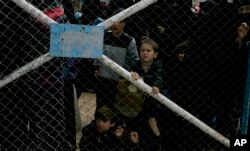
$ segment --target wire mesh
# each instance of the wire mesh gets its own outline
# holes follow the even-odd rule
[[[239,27],[244,28],[243,21],[249,29],[249,4],[238,1],[230,2],[218,1],[189,1],[179,0],[175,1],[153,0],[140,1],[136,0],[123,1],[103,0],[41,0],[28,0],[27,2],[33,5],[53,20],[46,19],[42,20],[35,18],[11,1],[1,1],[1,26],[2,48],[0,53],[1,59],[1,113],[1,150],[124,150],[228,150],[228,139],[232,136],[238,134],[240,129],[239,123],[241,116],[246,76],[249,44],[249,32],[246,31],[243,39],[239,39]],[[49,25],[56,22],[61,24],[66,23],[89,25],[103,25],[107,27],[104,38],[104,54],[109,58],[102,57],[101,59],[77,58],[52,57],[48,55],[50,43],[50,30]],[[161,61],[163,85],[160,90],[161,94],[152,99],[147,93],[151,94],[151,84],[146,82],[150,87],[144,87],[144,81],[132,81],[130,75],[130,64],[122,63],[122,55],[129,57],[137,54],[139,60],[141,48],[141,40],[151,38],[159,45],[157,60]],[[143,93],[145,97],[140,105],[141,109],[135,117],[131,118],[119,110],[115,104],[119,97],[117,92],[121,91],[128,96],[125,100],[131,103],[141,98],[133,94],[139,92],[139,88]],[[111,126],[107,133],[100,133],[96,124],[100,120],[99,109],[106,104],[115,114],[115,118],[111,120],[116,124]],[[106,70],[110,73],[118,67],[112,67],[113,61],[123,67],[115,79],[105,77],[105,74],[96,77],[96,71],[102,67]],[[119,19],[118,24],[125,24],[124,32],[128,34],[118,38],[110,34],[119,28],[115,20]],[[139,144],[131,141],[130,133],[136,131],[139,135]],[[119,90],[118,83],[124,77],[133,84],[124,85]],[[124,14],[108,19],[130,6],[135,6]],[[119,126],[121,126],[125,136],[117,137],[117,131],[121,130]],[[23,66],[40,57],[35,64],[30,64],[24,70]],[[114,53],[110,54],[113,50],[124,51],[118,55]],[[200,127],[196,118],[205,124]],[[9,76],[13,73],[19,73],[17,77]],[[155,123],[160,131],[155,133]],[[139,2],[143,5],[133,5]],[[172,102],[178,106],[171,106]],[[8,82],[2,82],[8,78]],[[97,64],[98,60],[102,64]]]

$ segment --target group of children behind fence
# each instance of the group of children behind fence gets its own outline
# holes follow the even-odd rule
[[[157,107],[157,103],[152,96],[147,95],[130,82],[124,79],[120,79],[114,82],[117,89],[110,92],[115,94],[105,98],[105,103],[98,97],[100,92],[103,95],[102,89],[106,88],[101,87],[102,90],[97,91],[97,105],[95,121],[88,126],[83,128],[82,133],[83,134],[79,145],[81,150],[88,149],[85,147],[92,147],[97,149],[104,148],[112,149],[124,147],[128,147],[132,148],[136,147],[145,148],[146,144],[154,144],[154,141],[160,137],[160,130],[158,129],[155,111]],[[163,84],[162,75],[162,66],[160,61],[156,59],[158,54],[158,44],[153,40],[149,38],[141,41],[141,46],[139,52],[140,60],[135,61],[130,69],[131,73],[131,78],[134,80],[142,80],[150,86],[152,86],[152,95],[158,95]],[[111,88],[107,85],[106,85],[107,89]],[[90,140],[92,145],[88,145]]]
[[[130,147],[131,148],[140,147],[140,150],[149,144],[154,144],[154,140],[160,138],[160,131],[157,125],[156,115],[155,112],[158,107],[155,99],[139,89],[132,83],[124,79],[119,75],[99,62],[98,60],[94,60],[93,63],[95,67],[94,75],[96,79],[94,81],[94,90],[96,93],[97,99],[95,119],[92,123],[82,129],[82,137],[79,145],[81,150],[92,149],[90,150],[106,149],[118,149]],[[127,21],[123,20],[115,23],[104,35],[104,47],[103,52],[106,56],[131,73],[131,78],[134,80],[142,80],[150,86],[152,86],[152,95],[155,95],[159,93],[163,85],[163,69],[160,61],[156,59],[158,54],[158,45],[153,39],[147,38],[141,41],[140,50],[137,50],[139,42],[138,38],[136,39],[123,31]],[[114,15],[125,9],[120,9],[120,4],[117,3],[111,4],[98,1],[89,1],[88,8],[93,7],[94,12],[88,10],[83,8],[82,16],[76,20],[73,15],[72,4],[66,1],[62,1],[66,11],[65,13],[70,23],[77,23],[94,25],[99,23],[98,19],[106,19],[105,15],[112,13]],[[127,5],[121,7],[128,7],[135,3],[133,0],[131,3],[124,3]],[[106,5],[111,8],[110,9],[106,9]]]

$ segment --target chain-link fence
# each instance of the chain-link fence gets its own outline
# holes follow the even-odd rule
[[[247,65],[249,49],[249,4],[238,1],[229,2],[223,1],[200,1],[130,0],[125,1],[103,0],[17,0],[9,1],[1,0],[1,46],[1,78],[0,82],[1,94],[1,145],[0,150],[127,150],[228,150],[230,137],[239,133],[241,129],[240,118],[248,124],[249,116],[242,116],[243,107],[247,84]],[[84,58],[53,57],[49,54],[51,42],[50,33],[51,24],[62,24],[67,23],[83,25],[91,25],[104,26],[104,55],[98,59]],[[146,62],[151,54],[143,54],[145,50],[149,51],[152,47],[155,60]],[[130,72],[137,72],[143,80],[132,80]],[[151,85],[160,88],[160,94],[153,95]],[[153,43],[145,40],[150,38],[157,42],[159,47],[158,52]],[[101,132],[105,125],[101,125],[100,121],[107,124],[111,120],[107,131]],[[109,109],[103,108],[102,105],[108,105]],[[139,142],[135,141],[138,133]]]

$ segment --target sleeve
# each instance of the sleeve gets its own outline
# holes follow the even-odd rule
[[[76,65],[78,61],[76,61],[78,60],[74,58],[70,58],[66,60],[63,65],[63,77],[67,79],[75,79],[77,76],[77,72]]]
[[[127,54],[125,62],[125,69],[129,71],[132,69],[130,69],[133,64],[135,64],[136,61],[139,60],[139,57],[137,49],[136,42],[134,38],[133,37],[127,49]]]
[[[135,72],[138,72],[139,69],[138,68],[139,61],[135,61],[137,62],[133,63],[133,65],[131,65],[130,71],[133,72],[131,71]]]
[[[97,69],[98,69],[101,63],[100,62],[98,59],[94,59],[94,63],[93,64],[96,70]]]
[[[163,70],[162,65],[160,61],[156,61],[155,64],[155,73],[154,86],[158,87],[159,89],[163,87]]]

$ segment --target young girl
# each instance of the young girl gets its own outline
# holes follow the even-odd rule
[[[158,60],[154,60],[157,58],[158,54],[158,45],[154,40],[150,39],[146,39],[141,42],[140,52],[139,50],[140,58],[140,60],[133,66],[131,68],[132,71],[131,74],[133,80],[137,80],[141,77],[144,81],[144,82],[151,86],[152,86],[152,93],[157,95],[160,91],[160,89],[163,85],[163,80],[162,75],[163,77],[163,71],[161,62]],[[157,123],[155,116],[156,106],[155,101],[153,97],[148,96],[145,98],[143,110],[148,114],[148,123],[155,136],[160,136],[160,132],[158,128]]]

